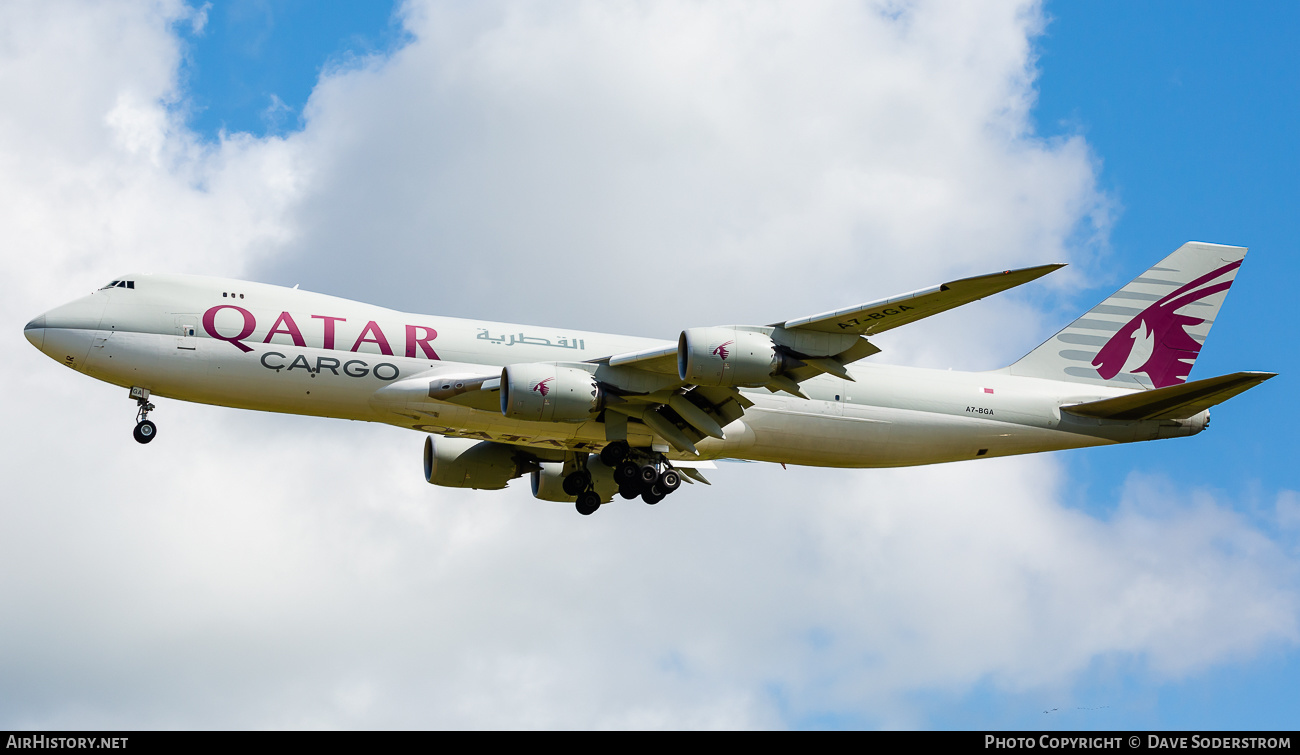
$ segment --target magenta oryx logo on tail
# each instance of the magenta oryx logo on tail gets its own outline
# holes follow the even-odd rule
[[[735,340],[729,340],[714,348],[711,353],[716,356],[725,361],[729,356],[730,351],[729,351],[728,347],[734,344]]]
[[[533,385],[531,389],[532,391],[537,392],[544,396],[548,395],[551,389],[548,384],[556,378],[550,377],[552,378],[547,378]]]
[[[1128,368],[1131,373],[1146,372],[1156,388],[1184,383],[1201,346],[1186,330],[1201,324],[1206,320],[1177,312],[1183,307],[1230,288],[1232,280],[1215,283],[1217,279],[1237,269],[1243,263],[1239,260],[1215,270],[1184,285],[1149,306],[1120,329],[1101,349],[1092,362],[1104,380],[1113,378],[1144,353],[1144,348],[1135,359],[1134,350],[1140,340],[1151,350],[1149,356],[1138,366]]]

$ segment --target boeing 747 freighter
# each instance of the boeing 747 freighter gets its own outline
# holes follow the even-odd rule
[[[763,325],[731,325],[685,329],[672,341],[405,313],[330,296],[264,284],[196,276],[140,274],[122,276],[92,294],[51,310],[26,324],[25,335],[40,351],[70,368],[127,389],[138,407],[135,440],[146,444],[156,437],[153,400],[162,397],[231,407],[388,423],[424,433],[424,476],[433,485],[496,490],[527,474],[538,499],[572,502],[587,515],[617,496],[655,504],[687,482],[704,482],[711,460],[728,458],[815,466],[876,467],[918,465],[1193,435],[1208,425],[1209,408],[1268,379],[1273,373],[1243,372],[1189,382],[1187,377],[1246,254],[1246,248],[1187,243],[1011,366],[988,372],[953,372],[874,364],[864,360],[879,352],[870,337],[1037,279],[1062,266],[1048,265],[961,279],[887,299]]]

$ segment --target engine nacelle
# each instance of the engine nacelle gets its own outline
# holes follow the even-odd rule
[[[573,503],[577,497],[566,494],[563,490],[563,481],[566,471],[566,464],[553,462],[542,462],[540,468],[531,472],[531,486],[534,497],[548,501]],[[587,460],[587,471],[591,474],[595,490],[601,497],[602,502],[610,502],[618,491],[618,485],[614,478],[614,470],[601,462],[598,455],[592,453]]]
[[[427,436],[424,451],[424,472],[426,481],[439,486],[481,489],[504,489],[510,480],[521,475],[520,466],[515,458],[516,451],[508,446],[492,442],[470,439]]]
[[[603,398],[603,390],[592,374],[580,369],[560,366],[552,363],[524,363],[505,367],[502,372],[500,394],[501,414],[513,419],[536,421],[584,421],[596,415],[600,410]]]
[[[540,464],[540,469],[535,469],[531,474],[531,489],[534,497],[543,500],[557,502],[572,502],[576,500],[576,496],[567,495],[563,490],[563,481],[565,474],[565,467],[564,463],[548,462]]]
[[[787,361],[767,334],[728,327],[689,328],[680,334],[678,349],[678,366],[679,378],[689,383],[706,386],[735,387],[740,386],[759,387],[767,384],[772,377],[781,373]]]

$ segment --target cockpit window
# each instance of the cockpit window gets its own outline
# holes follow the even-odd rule
[[[130,289],[134,289],[134,281],[124,280],[115,280],[100,289],[101,290],[117,287]]]
[[[102,287],[100,290],[104,290],[110,288],[116,287],[121,281],[115,280]]]

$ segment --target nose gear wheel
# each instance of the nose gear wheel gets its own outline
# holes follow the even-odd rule
[[[136,441],[142,444],[146,444],[152,441],[156,434],[156,426],[152,421],[146,420],[138,422],[133,432],[133,436]]]
[[[149,413],[156,408],[144,397],[137,399],[138,409],[135,428],[132,435],[138,443],[146,444],[152,441],[156,435],[156,425],[147,418]]]

